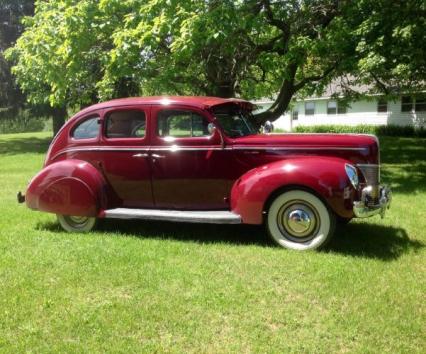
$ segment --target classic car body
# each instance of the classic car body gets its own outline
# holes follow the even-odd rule
[[[390,189],[379,185],[379,145],[376,137],[364,135],[306,134],[258,134],[250,125],[252,104],[244,100],[206,97],[146,97],[115,100],[94,105],[83,110],[70,119],[58,133],[49,147],[43,170],[32,179],[21,201],[25,200],[28,208],[57,214],[61,224],[67,231],[90,231],[98,218],[147,219],[215,223],[234,223],[261,224],[265,222],[271,236],[280,246],[297,249],[308,249],[322,247],[332,236],[336,219],[348,221],[354,217],[365,217],[384,213],[391,200]]]

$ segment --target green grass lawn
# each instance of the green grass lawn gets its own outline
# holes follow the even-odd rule
[[[426,205],[426,140],[403,138],[382,138],[382,180],[393,185],[394,196],[392,208],[383,221],[378,217],[363,221],[355,221],[337,231],[336,237],[325,251],[301,253],[279,249],[268,241],[262,227],[199,225],[150,222],[106,221],[99,231],[88,234],[69,234],[61,231],[52,215],[31,211],[16,202],[16,191],[24,190],[28,181],[41,167],[49,141],[48,133],[27,133],[12,135],[0,135],[0,353],[33,352],[37,353],[76,352],[287,352],[424,353],[426,349],[425,283]]]

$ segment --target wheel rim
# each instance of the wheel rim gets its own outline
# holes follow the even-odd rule
[[[87,225],[91,218],[83,216],[64,216],[65,219],[68,224],[74,228],[80,229],[78,228],[83,228]]]
[[[294,200],[286,203],[280,208],[277,214],[277,224],[282,236],[294,242],[302,243],[310,240],[314,238],[320,226],[320,219],[318,213],[314,207],[305,201],[298,200]]]

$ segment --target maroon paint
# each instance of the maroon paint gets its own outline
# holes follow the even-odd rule
[[[254,169],[245,174],[235,183],[231,193],[231,207],[237,214],[241,215],[244,223],[255,224],[262,224],[262,213],[269,198],[274,192],[290,186],[294,189],[309,189],[324,199],[335,213],[343,217],[352,217],[352,205],[356,191],[351,185],[345,173],[344,166],[346,161],[338,158],[324,157],[301,157],[294,159],[290,158],[283,161],[279,161],[264,165]],[[343,192],[346,188],[349,193],[346,199],[350,202],[345,202]]]
[[[67,215],[86,216],[96,216],[101,209],[105,208],[107,204],[105,190],[106,185],[104,179],[92,165],[85,161],[72,159],[56,162],[46,167],[32,179],[26,193],[26,203],[29,208],[49,212]]]
[[[352,217],[352,202],[356,194],[344,172],[344,163],[379,163],[378,143],[375,137],[364,135],[309,134],[252,135],[233,139],[225,136],[210,109],[216,105],[235,104],[247,109],[252,109],[251,103],[241,100],[206,97],[151,97],[120,99],[102,103],[84,109],[68,121],[53,140],[47,155],[44,169],[30,183],[26,197],[29,208],[68,215],[102,216],[104,210],[117,207],[191,209],[196,210],[230,209],[241,215],[245,223],[261,223],[265,204],[274,192],[288,185],[309,188],[325,200],[339,216]],[[209,122],[214,122],[218,129],[210,137],[167,139],[157,136],[156,117],[161,109],[188,109],[200,114]],[[120,109],[133,109],[144,110],[147,119],[146,134],[143,138],[120,138],[108,139],[104,136],[105,122],[104,118],[107,112]],[[100,138],[76,140],[71,137],[72,129],[83,120],[95,114],[99,116]],[[346,198],[342,197],[346,188]]]

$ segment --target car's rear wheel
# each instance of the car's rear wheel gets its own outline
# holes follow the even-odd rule
[[[292,190],[284,193],[275,198],[269,208],[266,223],[269,234],[275,243],[284,248],[299,250],[305,250],[318,249],[324,246],[333,236],[336,221],[334,213],[327,206],[323,201],[313,194],[302,190]]]
[[[63,229],[69,232],[88,232],[92,230],[96,225],[97,220],[95,217],[75,216],[70,216],[57,214],[57,218],[59,223]]]

